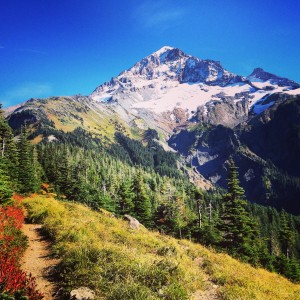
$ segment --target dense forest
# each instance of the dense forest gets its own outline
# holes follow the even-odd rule
[[[117,133],[113,144],[106,144],[80,128],[71,133],[55,130],[49,123],[49,132],[55,133],[55,138],[52,142],[45,140],[34,146],[29,140],[37,133],[32,133],[29,128],[23,127],[21,131],[13,133],[1,112],[0,121],[0,143],[1,147],[0,164],[0,206],[5,207],[9,202],[14,192],[26,195],[33,193],[51,193],[57,197],[66,201],[75,201],[86,204],[96,210],[105,209],[120,217],[125,214],[132,215],[148,228],[180,238],[184,238],[210,246],[256,266],[261,266],[281,274],[296,282],[300,281],[300,218],[274,208],[251,204],[246,199],[244,190],[240,187],[238,169],[232,159],[228,163],[228,186],[227,191],[219,189],[208,191],[201,190],[188,181],[186,174],[178,168],[177,155],[166,151],[157,143],[157,133],[152,130],[146,130],[142,142],[133,140],[121,133]]]

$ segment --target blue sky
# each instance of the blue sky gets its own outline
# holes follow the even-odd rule
[[[0,36],[0,101],[5,107],[25,101],[32,97],[42,97],[81,94],[86,95],[92,92],[97,86],[130,67],[139,60],[166,45],[180,48],[186,53],[205,59],[219,60],[226,69],[239,75],[249,75],[255,67],[261,67],[270,72],[300,82],[300,0],[259,0],[246,1],[236,0],[221,1],[213,0],[188,0],[184,1],[168,0],[155,1],[145,0],[113,0],[109,1],[99,0],[0,0],[1,7],[0,12],[1,25]]]

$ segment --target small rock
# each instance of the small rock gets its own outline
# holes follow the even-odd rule
[[[141,226],[143,226],[139,221],[131,216],[126,214],[125,216],[124,214],[124,218],[128,221],[129,221],[129,224],[132,229],[140,229]]]
[[[93,300],[95,297],[95,292],[90,289],[86,287],[80,287],[80,288],[73,290],[70,293],[70,300]]]
[[[164,297],[164,293],[163,289],[159,289],[158,293],[159,297]]]

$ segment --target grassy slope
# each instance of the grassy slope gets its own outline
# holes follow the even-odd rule
[[[200,245],[184,240],[179,240],[143,229],[133,231],[125,221],[113,217],[108,213],[97,213],[82,205],[62,202],[43,196],[35,196],[24,201],[32,221],[43,222],[45,228],[54,242],[53,251],[64,259],[59,269],[61,284],[67,292],[75,287],[88,286],[96,291],[97,299],[202,299],[201,292],[211,288],[213,282],[220,299],[300,299],[300,285],[293,284],[284,278],[261,269],[255,269],[246,264],[241,263],[224,254],[218,254]]]
[[[65,97],[54,97],[46,99],[38,99],[30,101],[25,104],[25,108],[36,110],[37,108],[45,114],[49,120],[53,121],[56,129],[66,132],[70,132],[79,127],[80,127],[100,137],[107,137],[109,141],[113,141],[115,132],[120,131],[131,136],[132,136],[129,126],[121,120],[119,116],[109,110],[105,109],[99,104],[92,102],[88,99],[84,98],[80,100],[67,96]],[[35,140],[35,143],[39,142],[42,137],[39,137],[39,139]]]

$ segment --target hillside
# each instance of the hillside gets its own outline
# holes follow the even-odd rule
[[[233,157],[239,168],[241,183],[246,192],[249,201],[282,209],[297,215],[300,213],[300,208],[298,195],[300,191],[299,176],[299,149],[300,141],[299,137],[300,115],[300,96],[289,96],[282,94],[274,94],[267,99],[275,104],[257,115],[253,114],[248,120],[232,128],[226,126],[210,124],[201,118],[200,123],[191,125],[172,135],[168,141],[169,145],[184,155],[187,163],[196,169],[203,176],[219,186],[226,187],[226,178],[229,157]],[[211,112],[212,116],[219,116],[224,110],[224,104],[217,104],[214,112]],[[226,112],[230,117],[235,115],[231,112]]]
[[[108,212],[95,212],[85,206],[68,202],[61,202],[45,196],[34,196],[24,200],[24,204],[27,208],[30,219],[34,222],[42,222],[45,230],[53,242],[52,250],[54,254],[63,259],[57,270],[59,283],[66,296],[71,289],[83,286],[87,286],[96,292],[96,299],[236,299],[250,300],[257,299],[300,299],[300,286],[292,283],[280,276],[261,269],[256,269],[240,262],[224,254],[218,254],[200,245],[184,240],[178,240],[143,228],[137,229],[131,229],[127,222],[116,218]]]

